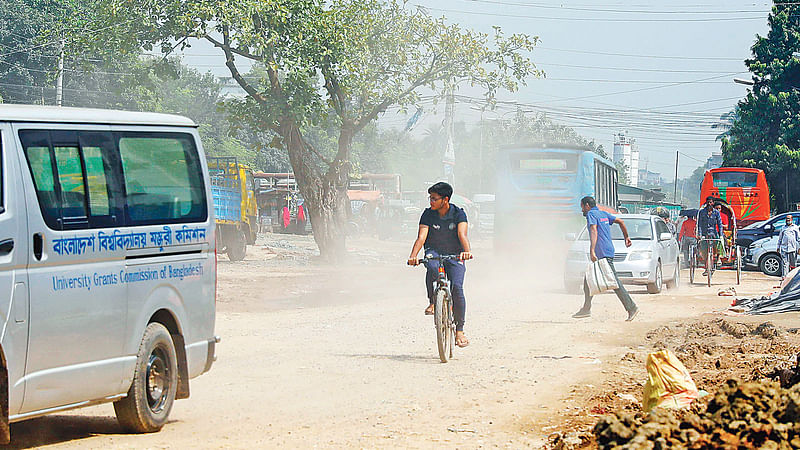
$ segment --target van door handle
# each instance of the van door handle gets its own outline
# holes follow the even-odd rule
[[[41,260],[43,252],[43,237],[42,233],[34,233],[33,238],[33,250],[34,256],[37,260]]]
[[[0,241],[0,254],[7,254],[9,253],[13,250],[14,246],[14,240],[12,239],[6,239],[2,241]]]

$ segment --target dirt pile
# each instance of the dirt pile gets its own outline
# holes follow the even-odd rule
[[[800,386],[784,389],[774,382],[754,382],[740,383],[730,379],[717,392],[704,408],[701,404],[693,411],[678,412],[658,410],[651,415],[619,413],[601,419],[593,429],[600,448],[673,448],[677,447],[696,448],[800,448]]]
[[[591,448],[599,437],[592,433],[594,425],[611,419],[602,417],[608,413],[615,414],[613,423],[607,424],[612,435],[619,429],[618,435],[632,439],[640,426],[644,425],[645,417],[641,411],[643,385],[647,378],[646,365],[647,353],[663,349],[671,349],[686,366],[698,388],[714,394],[728,389],[727,379],[749,381],[781,381],[785,387],[793,386],[800,377],[800,369],[795,362],[800,343],[800,335],[797,328],[782,327],[780,323],[724,317],[705,317],[698,320],[670,324],[658,327],[647,333],[644,345],[630,348],[620,359],[609,361],[609,367],[604,371],[605,379],[596,385],[575,386],[565,401],[579,406],[561,414],[563,423],[549,440],[547,448]],[[665,424],[672,424],[680,429],[685,412],[656,413],[645,429],[664,429]],[[685,430],[685,443],[699,431],[688,426]],[[569,443],[568,435],[575,435],[583,439],[581,444]],[[708,443],[709,448],[716,446]]]

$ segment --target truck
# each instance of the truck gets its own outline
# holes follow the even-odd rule
[[[255,244],[258,228],[258,212],[253,173],[252,169],[245,165],[239,163],[235,157],[207,157],[208,163],[215,214],[217,253],[226,253],[231,261],[239,261],[244,259],[247,245]]]

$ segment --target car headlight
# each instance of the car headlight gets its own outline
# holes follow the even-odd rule
[[[652,251],[648,250],[643,250],[641,251],[635,251],[631,252],[628,259],[631,261],[648,260],[652,259]]]
[[[747,247],[753,249],[762,247],[763,243],[757,241],[752,243]]]

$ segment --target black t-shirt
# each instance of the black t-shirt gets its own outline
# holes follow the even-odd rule
[[[457,225],[462,222],[467,222],[467,216],[464,210],[450,203],[450,208],[443,218],[438,212],[429,208],[425,209],[421,216],[419,224],[428,226],[429,228],[427,237],[424,245],[425,249],[433,249],[442,255],[447,254],[457,254],[464,251],[457,235]]]

